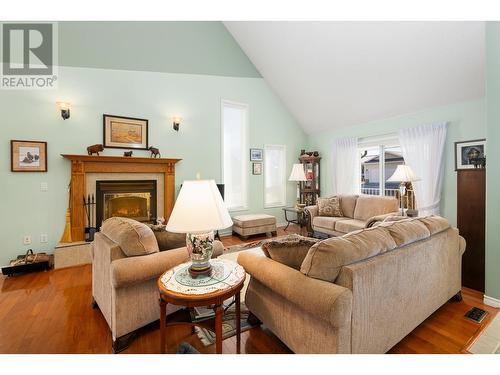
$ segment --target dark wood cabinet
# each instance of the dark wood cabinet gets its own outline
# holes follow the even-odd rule
[[[486,169],[457,170],[457,227],[459,228],[460,234],[467,241],[466,250],[462,259],[462,282],[463,286],[483,292],[485,288],[485,209],[486,187]]]
[[[315,205],[317,199],[320,195],[320,164],[321,156],[314,156],[306,154],[302,154],[299,158],[299,161],[303,164],[304,170],[307,179],[308,180],[304,182],[300,182],[299,188],[300,194],[300,203],[308,205]]]

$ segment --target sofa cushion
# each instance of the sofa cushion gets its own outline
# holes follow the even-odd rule
[[[316,227],[331,230],[333,231],[335,228],[335,223],[340,220],[347,220],[343,217],[331,217],[321,216],[317,216],[313,218],[312,223],[313,228]]]
[[[429,229],[417,218],[409,218],[409,219],[393,222],[384,222],[377,226],[379,228],[384,228],[388,230],[396,243],[398,247],[406,245],[429,237],[430,233]]]
[[[139,256],[159,252],[158,243],[152,230],[145,224],[132,219],[117,217],[113,217],[104,221],[101,228],[101,232],[114,242],[118,244],[126,256]]]
[[[293,268],[299,269],[311,246],[320,241],[318,239],[310,238],[294,234],[279,239],[267,241],[261,246],[262,250],[267,257]]]
[[[276,225],[276,218],[273,216],[265,214],[248,214],[246,215],[239,215],[232,218],[234,225],[241,228],[254,227],[264,226],[269,225]]]
[[[346,233],[354,231],[365,228],[366,223],[363,221],[355,219],[342,219],[344,220],[340,220],[335,223],[335,230],[339,232]]]
[[[439,216],[433,215],[434,216],[422,217],[424,218],[419,218],[419,221],[423,223],[426,226],[430,233],[430,235],[434,235],[435,234],[443,231],[449,228],[450,226],[448,220],[444,218]]]
[[[366,221],[374,216],[385,214],[398,211],[398,201],[395,197],[375,196],[366,195],[362,195],[357,198],[356,205],[353,218],[356,219]]]
[[[318,216],[331,217],[340,217],[344,216],[341,209],[340,204],[340,198],[336,196],[326,198],[317,198],[318,212]]]
[[[340,237],[331,238],[317,243],[310,248],[301,266],[300,271],[308,276],[330,282],[334,282],[338,276],[342,267],[377,255],[396,248],[396,244],[389,232],[384,228],[377,227],[366,229]]]
[[[358,196],[359,195],[340,195],[341,207],[344,217],[353,218],[354,218],[354,212]]]

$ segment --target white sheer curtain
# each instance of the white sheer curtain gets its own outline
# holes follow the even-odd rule
[[[412,128],[404,129],[399,130],[399,138],[403,156],[406,164],[410,166],[416,175],[420,180],[413,183],[419,215],[424,215],[439,214],[444,167],[444,150],[448,123],[440,123],[442,124],[425,125]]]
[[[341,138],[334,141],[332,157],[333,173],[333,194],[360,194],[360,154],[358,150],[358,140],[355,136],[351,138]]]

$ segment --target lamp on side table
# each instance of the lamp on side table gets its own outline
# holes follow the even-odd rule
[[[395,171],[391,177],[386,181],[391,182],[400,182],[399,190],[400,196],[400,201],[401,215],[404,216],[403,197],[406,193],[406,182],[412,182],[420,180],[414,173],[410,166],[406,165],[398,165]]]
[[[192,262],[189,271],[192,277],[196,277],[199,275],[210,275],[211,271],[210,260],[213,252],[214,230],[225,229],[233,224],[232,220],[225,206],[218,188],[213,180],[197,180],[193,181],[184,181],[165,230],[176,233],[186,233],[186,244],[188,252]]]

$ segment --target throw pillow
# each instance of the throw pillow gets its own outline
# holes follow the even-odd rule
[[[318,212],[318,216],[339,217],[344,217],[342,210],[340,206],[340,198],[336,196],[328,198],[317,198]]]
[[[299,269],[311,246],[317,243],[319,240],[317,239],[305,237],[298,235],[291,235],[275,240],[271,240],[264,243],[261,247],[265,255],[269,258],[293,268]]]

